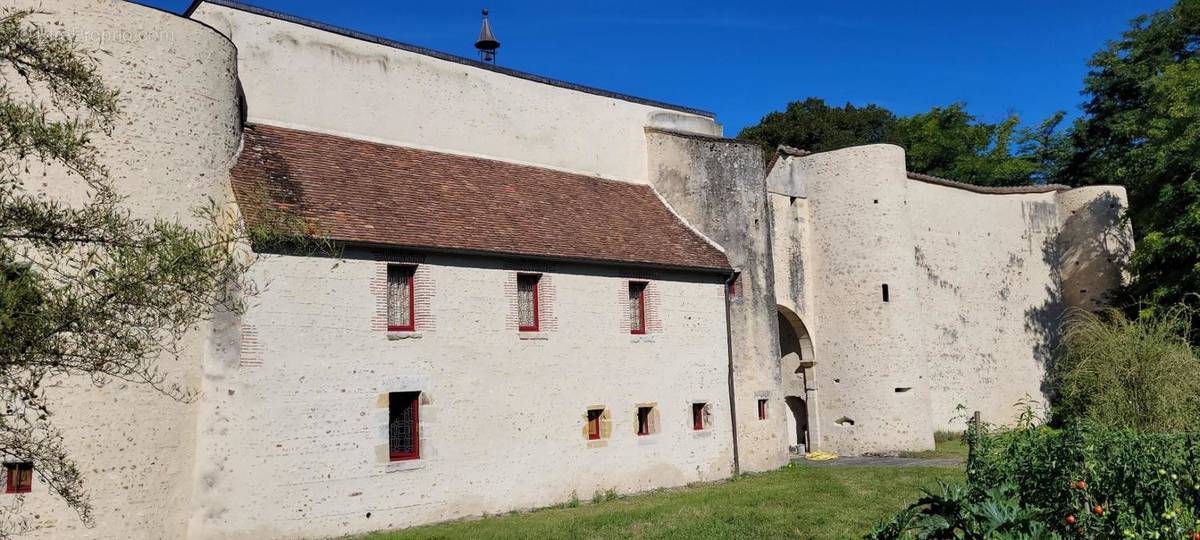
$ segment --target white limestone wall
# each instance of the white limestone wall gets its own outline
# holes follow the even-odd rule
[[[780,359],[769,213],[761,149],[747,142],[657,130],[647,130],[652,185],[681,217],[707,237],[720,244],[737,273],[736,293],[729,301],[729,340],[732,358],[732,381],[736,412],[739,467],[744,472],[771,470],[787,464],[786,407],[781,387]],[[758,400],[766,400],[767,415],[765,419],[758,416]]]
[[[240,50],[239,65],[251,120],[280,125],[386,141],[397,144],[482,156],[640,182],[646,182],[646,150],[642,128],[652,125],[719,135],[721,129],[711,118],[555,86],[353,38],[223,6],[202,3],[191,16],[214,26],[233,40]]]
[[[126,206],[135,216],[192,219],[192,208],[209,198],[226,201],[227,173],[238,147],[235,47],[222,35],[193,21],[138,5],[112,0],[8,0],[4,6],[36,8],[49,13],[35,17],[45,31],[73,34],[82,46],[99,51],[100,72],[108,84],[121,90],[124,113],[111,137],[95,136],[118,192],[127,196]],[[178,538],[184,535],[192,486],[193,450],[196,443],[196,405],[178,403],[143,386],[113,383],[99,390],[83,379],[61,381],[51,392],[55,402],[55,424],[63,430],[67,448],[78,463],[95,508],[96,527],[89,529],[36,477],[24,511],[39,528],[28,538]],[[159,366],[174,380],[198,389],[208,327],[203,324],[185,344],[182,358],[163,358]],[[30,188],[74,204],[82,200],[83,186],[60,170],[35,166]],[[12,495],[0,495],[9,504]]]
[[[814,336],[814,381],[821,391],[812,401],[822,420],[811,422],[848,453],[882,450],[882,443],[864,439],[835,442],[844,431],[829,425],[844,414],[858,422],[858,416],[905,414],[917,422],[926,413],[932,430],[963,430],[965,417],[978,409],[989,422],[1010,422],[1021,410],[1014,404],[1025,399],[1038,408],[1046,405],[1044,374],[1052,357],[1063,312],[1072,307],[1096,308],[1124,278],[1121,269],[1132,249],[1131,230],[1120,218],[1127,204],[1123,188],[1103,186],[1037,193],[983,193],[909,179],[880,185],[862,181],[876,174],[896,176],[902,155],[863,148],[803,157],[782,157],[766,180],[771,194],[776,295],[782,310],[795,312]],[[888,401],[887,387],[868,388],[861,381],[887,374],[854,362],[866,360],[887,364],[897,356],[886,349],[905,343],[885,334],[889,326],[919,344],[917,365],[925,364],[926,394],[907,404]],[[915,271],[909,281],[889,281],[889,310],[914,298],[918,308],[905,307],[902,318],[874,319],[872,304],[846,292],[870,286],[864,279],[904,274],[905,264]],[[840,357],[854,368],[847,387],[844,367],[829,365]],[[881,267],[867,265],[878,251],[892,260]],[[864,316],[865,328],[835,318]],[[791,365],[785,357],[785,387]],[[921,382],[904,394],[916,394]],[[904,190],[888,192],[894,184]],[[901,252],[907,242],[912,253]]]
[[[346,253],[343,260],[267,255],[253,271],[266,286],[256,304],[229,333],[241,335],[240,350],[212,369],[207,397],[214,413],[205,428],[203,484],[191,533],[194,538],[288,538],[332,536],[554,504],[608,489],[623,493],[727,477],[733,470],[728,398],[723,289],[719,278],[601,271],[562,265],[523,268],[541,271],[542,331],[533,336],[516,331],[512,298],[517,267],[482,259],[429,256],[417,271],[417,332],[391,335],[378,327],[379,291],[371,289],[387,263],[362,253]],[[420,461],[389,463],[386,455],[387,392],[422,391]],[[633,336],[628,333],[627,278],[649,278],[649,335]],[[585,409],[602,404],[612,412],[612,437],[602,445],[589,444],[584,433]],[[636,436],[635,404],[655,402],[660,412],[660,434]],[[710,429],[693,432],[689,406],[698,400],[711,403]]]
[[[913,232],[915,237],[914,258],[918,276],[915,293],[922,299],[922,319],[911,330],[928,345],[932,419],[936,429],[959,431],[965,429],[964,416],[978,409],[989,422],[1008,422],[1021,411],[1013,404],[1025,398],[1044,403],[1043,378],[1053,347],[1053,335],[1063,308],[1059,289],[1057,244],[1060,216],[1055,192],[1024,194],[984,194],[911,180],[908,189]]]
[[[810,328],[817,362],[812,383],[819,391],[819,414],[820,448],[841,453],[882,452],[933,448],[929,409],[929,382],[924,343],[914,328],[920,325],[924,300],[916,291],[913,264],[914,233],[910,225],[903,149],[889,145],[870,145],[811,155],[794,162],[796,174],[802,176],[809,199],[811,260],[805,260],[806,274],[813,290],[811,310],[819,314],[819,322]],[[882,284],[889,286],[889,301],[882,299]]]

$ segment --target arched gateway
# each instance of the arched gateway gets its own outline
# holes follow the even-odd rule
[[[805,325],[795,313],[786,307],[778,306],[778,318],[781,370],[783,379],[781,387],[787,407],[787,438],[789,449],[793,452],[811,451],[819,446],[819,433],[817,421],[817,413],[816,388],[813,379],[816,362],[811,338]]]

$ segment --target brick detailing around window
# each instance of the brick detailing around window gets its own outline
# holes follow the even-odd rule
[[[508,307],[505,323],[505,329],[515,334],[519,332],[519,321],[518,274],[541,274],[538,283],[538,334],[557,331],[556,302],[556,291],[555,280],[548,265],[520,265],[511,263],[504,266],[509,272],[504,285],[504,294]]]
[[[370,320],[370,328],[372,332],[387,332],[388,304],[388,266],[397,264],[404,265],[415,265],[414,310],[415,332],[436,332],[436,318],[431,308],[432,301],[436,292],[436,285],[433,280],[430,266],[426,263],[426,257],[422,255],[387,253],[375,253],[376,263],[369,285],[371,294],[375,299],[375,308]]]
[[[263,366],[262,353],[258,339],[258,332],[255,326],[247,324],[243,324],[240,328],[241,332],[239,354],[239,368],[256,368]]]
[[[629,281],[647,283],[644,294],[645,326],[645,334],[652,334],[661,333],[663,328],[659,310],[661,303],[660,285],[653,276],[631,276],[615,281],[616,301],[614,314],[619,315],[620,321],[619,328],[620,334],[631,335],[630,296]]]

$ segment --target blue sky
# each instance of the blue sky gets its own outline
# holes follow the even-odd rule
[[[814,95],[832,103],[878,104],[904,115],[960,100],[981,119],[995,121],[1014,111],[1031,124],[1061,109],[1077,114],[1087,59],[1108,40],[1117,38],[1134,16],[1169,7],[1169,0],[853,1],[620,1],[600,2],[477,0],[402,1],[398,0],[250,0],[246,3],[442,51],[473,57],[482,6],[491,9],[493,28],[502,44],[498,58],[501,65],[555,78],[715,112],[730,136],[791,101]],[[169,11],[182,12],[191,0],[137,0]]]

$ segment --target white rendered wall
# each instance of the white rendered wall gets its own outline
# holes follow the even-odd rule
[[[240,71],[251,120],[420,147],[481,156],[639,182],[646,180],[646,151],[643,128],[652,125],[719,134],[721,129],[710,118],[554,86],[353,38],[214,4],[201,4],[191,16],[226,33],[238,46]]]
[[[104,82],[120,90],[124,116],[116,122],[113,137],[94,136],[117,192],[128,197],[124,204],[135,216],[192,219],[192,209],[210,197],[219,202],[227,201],[228,171],[238,147],[235,48],[224,36],[195,22],[143,6],[113,0],[13,0],[4,6],[32,7],[49,13],[33,16],[45,31],[71,33],[84,48],[96,50]],[[86,380],[72,378],[49,392],[55,400],[54,423],[62,430],[69,453],[77,461],[93,503],[96,526],[89,529],[36,477],[23,514],[40,528],[24,538],[112,538],[145,539],[180,538],[185,534],[192,487],[193,455],[196,442],[196,404],[178,403],[144,386],[115,382],[99,390]],[[164,357],[159,364],[170,380],[192,388],[201,387],[200,368],[206,349],[206,323],[185,342],[181,358]],[[73,204],[83,200],[84,186],[58,169],[34,166],[31,187]]]
[[[266,288],[233,332],[242,334],[241,351],[212,367],[208,396],[215,411],[204,440],[205,482],[192,532],[196,538],[279,538],[332,536],[554,504],[610,489],[623,493],[728,477],[732,469],[723,290],[720,278],[632,274],[559,265],[530,267],[541,272],[542,333],[518,333],[513,320],[516,267],[497,261],[430,256],[417,269],[417,332],[390,336],[378,327],[378,279],[387,263],[360,252],[340,260],[267,255],[253,271]],[[420,461],[389,463],[386,452],[387,392],[422,391]],[[630,277],[650,278],[648,335],[629,334],[627,282]],[[612,415],[612,437],[602,445],[589,444],[583,431],[586,408],[604,404]],[[635,434],[636,404],[657,403],[662,432],[641,438]],[[710,428],[699,433],[692,430],[691,403],[711,403]]]

